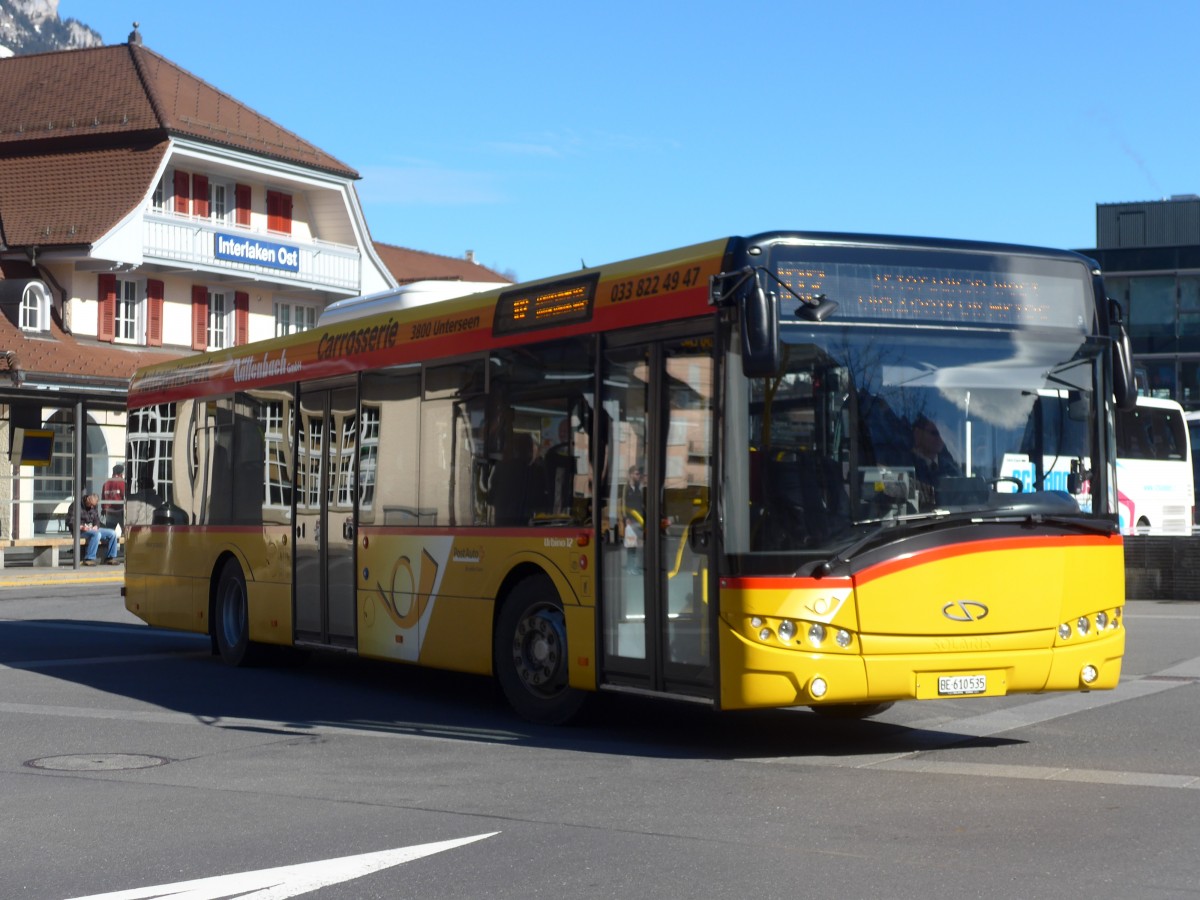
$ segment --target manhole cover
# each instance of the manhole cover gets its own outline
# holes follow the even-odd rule
[[[64,771],[106,771],[136,769],[154,767],[167,764],[171,760],[159,756],[140,754],[117,754],[84,754],[44,757],[28,761],[26,765],[34,768]]]

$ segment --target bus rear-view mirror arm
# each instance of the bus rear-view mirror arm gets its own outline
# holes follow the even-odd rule
[[[748,377],[768,377],[778,373],[781,363],[778,318],[778,293],[766,289],[760,276],[764,274],[799,302],[796,314],[809,321],[821,322],[837,309],[837,303],[821,295],[815,298],[802,297],[766,268],[759,266],[714,276],[711,281],[710,292],[711,301],[718,306],[736,305],[738,310],[742,347],[743,372]]]
[[[1137,393],[1133,365],[1131,344],[1128,332],[1125,326],[1122,308],[1116,300],[1109,298],[1109,307],[1110,335],[1113,341],[1112,349],[1113,359],[1113,387],[1115,404],[1122,411],[1132,411],[1136,406]]]

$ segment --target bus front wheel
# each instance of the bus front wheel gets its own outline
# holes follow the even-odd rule
[[[247,594],[245,578],[238,561],[231,558],[226,560],[218,577],[212,621],[217,649],[223,662],[232,666],[243,666],[252,662],[253,648],[249,639]]]
[[[562,603],[550,582],[544,578],[527,578],[517,584],[504,600],[496,624],[493,649],[495,673],[506,699],[515,711],[524,718],[540,724],[562,724],[571,719],[581,708],[586,694],[568,685],[568,652],[565,619]]]

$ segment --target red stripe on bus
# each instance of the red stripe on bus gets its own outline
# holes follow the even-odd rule
[[[813,577],[748,576],[721,578],[721,587],[731,589],[770,589],[779,590],[847,588],[855,583],[859,585],[901,571],[965,555],[987,552],[1090,546],[1123,546],[1121,536],[1084,535],[1058,536],[1048,535],[1036,537],[996,538],[978,541],[959,542],[912,553],[869,567],[851,577],[842,576],[817,578]]]
[[[1022,537],[998,538],[949,544],[911,553],[870,567],[856,574],[853,579],[859,585],[897,572],[963,556],[981,553],[1018,551],[1032,549],[1079,547],[1124,546],[1120,535],[1105,536],[1101,535],[1048,535]]]

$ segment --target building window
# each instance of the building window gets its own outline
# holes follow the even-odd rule
[[[209,210],[211,219],[215,222],[223,224],[228,224],[232,222],[234,210],[234,192],[231,184],[219,182],[209,182]]]
[[[76,435],[73,413],[57,410],[47,421],[45,426],[54,432],[51,462],[49,466],[39,468],[34,475],[33,494],[33,534],[60,532],[65,526],[64,518],[72,498],[72,488],[75,469]],[[87,452],[80,480],[83,492],[96,490],[107,476],[112,462],[104,432],[89,414],[85,423]]]
[[[275,336],[283,336],[312,329],[316,326],[317,311],[315,306],[288,301],[278,301],[274,302]]]
[[[135,281],[118,279],[116,283],[116,300],[114,318],[114,340],[118,342],[133,343],[139,342],[144,329],[141,323],[144,312],[144,306],[142,302],[142,294],[139,283]]]
[[[43,332],[49,330],[49,294],[44,284],[40,282],[32,281],[25,286],[23,291],[20,306],[20,326],[23,331],[30,332]]]
[[[208,291],[207,296],[208,305],[207,328],[207,341],[208,349],[223,349],[232,345],[231,332],[232,315],[227,302],[227,295],[222,292]]]
[[[162,212],[165,207],[166,197],[165,176],[160,178],[155,187],[151,200],[151,210],[158,212]]]

